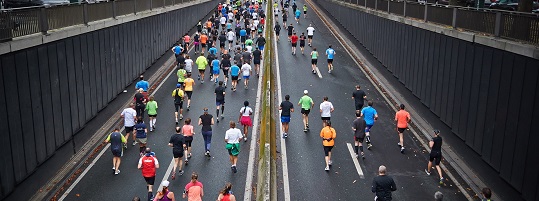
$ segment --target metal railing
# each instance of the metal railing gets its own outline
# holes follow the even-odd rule
[[[107,19],[115,19],[119,16],[136,14],[142,12],[189,2],[194,0],[116,0],[114,1],[104,2],[89,4],[74,4],[46,7],[37,7],[0,10],[0,42],[10,41],[12,38],[39,33],[47,34],[48,31],[83,24],[87,25],[91,22]]]
[[[457,7],[435,4],[393,0],[394,1],[380,0],[339,0],[347,3],[351,3],[368,9],[372,9],[396,15],[413,18],[427,22],[430,22],[458,29],[483,33],[489,35],[530,43],[534,45],[539,45],[539,14],[516,12],[511,12],[499,10],[485,9],[479,9],[467,7]]]

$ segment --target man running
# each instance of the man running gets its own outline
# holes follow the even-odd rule
[[[289,125],[291,114],[293,111],[294,113],[294,108],[293,104],[289,101],[290,97],[289,95],[285,95],[285,101],[281,102],[279,108],[280,111],[281,109],[281,122],[283,129],[283,138],[287,138],[288,136]]]
[[[233,41],[236,36],[235,32],[231,30],[227,32],[226,37],[228,41],[229,48],[227,49],[231,50],[232,49]]]
[[[304,94],[300,99],[298,103],[298,106],[301,106],[301,112],[303,116],[304,132],[308,132],[307,131],[309,128],[309,121],[308,116],[310,112],[310,110],[314,107],[314,103],[312,99],[308,96],[308,90],[304,90]]]
[[[184,91],[182,90],[182,86],[181,84],[177,84],[176,87],[176,89],[172,91],[172,97],[174,98],[175,112],[175,118],[176,126],[178,123],[178,111],[179,113],[179,119],[182,120],[183,118],[183,107],[184,95]]]
[[[230,67],[232,66],[231,61],[231,56],[228,52],[228,50],[224,50],[223,54],[221,56],[222,60],[221,61],[221,70],[222,68],[224,79],[223,77],[224,83],[223,87],[227,88],[227,84],[228,80]]]
[[[190,104],[193,91],[193,86],[195,85],[195,81],[191,78],[191,74],[187,74],[187,77],[184,84],[184,90],[187,96],[187,111],[191,110],[190,109]]]
[[[174,52],[176,58],[180,55],[182,54],[183,50],[183,49],[180,43],[178,43],[170,50],[173,52]]]
[[[326,51],[328,66],[328,73],[330,73],[330,75],[333,70],[333,63],[334,55],[336,54],[334,48],[333,50],[331,45],[329,45],[329,47]]]
[[[304,54],[304,50],[306,37],[304,33],[302,31],[302,33],[299,38],[300,44],[300,48],[302,56]]]
[[[148,196],[149,200],[153,200],[153,193],[152,191],[155,180],[156,173],[156,169],[159,168],[159,163],[157,159],[154,155],[150,148],[145,148],[144,153],[144,154],[139,160],[138,165],[138,169],[142,169],[142,174],[147,184]]]
[[[408,124],[411,120],[410,114],[406,111],[405,110],[405,105],[403,104],[400,105],[400,110],[396,113],[395,118],[396,123],[397,121],[397,129],[399,136],[400,141],[397,145],[401,147],[401,153],[404,153],[403,135],[404,131],[407,129],[408,125]]]
[[[354,142],[355,148],[354,150],[356,158],[358,157],[358,148],[363,159],[365,159],[362,143],[363,143],[365,136],[365,122],[362,118],[361,120],[361,114],[357,112],[356,113],[356,118],[353,122],[352,125],[352,129],[354,132]]]
[[[204,57],[204,53],[202,52],[198,58],[197,58],[195,62],[197,65],[199,73],[198,76],[198,80],[201,80],[201,83],[204,83],[204,79],[206,67],[208,64],[207,58]]]
[[[187,72],[184,68],[185,64],[181,65],[180,64],[178,71],[177,70],[178,84],[179,84],[183,85]]]
[[[264,47],[266,43],[266,39],[264,38],[262,34],[259,34],[259,37],[256,39],[255,43],[256,43],[259,50],[262,51],[264,50]]]
[[[142,157],[144,151],[146,147],[147,139],[147,133],[148,131],[146,126],[143,121],[143,118],[138,116],[137,123],[134,127],[136,131],[136,140],[138,144],[139,142],[139,152]]]
[[[186,55],[185,66],[186,75],[187,73],[191,74],[192,72],[193,63],[194,63],[190,56],[188,55]]]
[[[128,143],[125,137],[119,132],[119,128],[115,128],[113,132],[109,134],[105,141],[105,143],[111,143],[111,151],[113,155],[113,170],[115,175],[118,175],[120,172],[119,167],[121,162],[121,158],[123,155],[123,148],[122,144]]]
[[[260,47],[256,47],[255,51],[252,52],[253,58],[253,63],[255,66],[255,71],[257,75],[257,77],[259,77],[259,73],[260,65],[262,58],[262,53],[260,49],[258,48]]]
[[[291,36],[292,36],[294,32],[294,28],[292,24],[290,24],[287,28],[286,26],[288,33],[288,41],[291,41]]]
[[[282,27],[278,24],[275,24],[274,29],[277,39],[278,42],[280,38],[279,36],[281,28]]]
[[[356,113],[363,109],[364,101],[366,98],[367,97],[365,92],[362,90],[361,89],[360,85],[356,85],[355,88],[357,89],[353,92],[352,97],[353,101],[354,99],[355,105]]]
[[[428,165],[427,169],[425,169],[426,174],[429,175],[431,174],[430,171],[432,169],[433,163],[434,162],[440,178],[440,185],[442,185],[444,181],[441,168],[440,167],[440,163],[442,156],[441,148],[443,143],[442,138],[438,135],[440,135],[440,131],[436,129],[436,130],[432,131],[434,132],[434,137],[430,140],[429,145],[431,149]]]
[[[147,111],[149,118],[150,128],[150,132],[154,132],[152,131],[155,130],[156,127],[155,126],[157,114],[158,105],[156,101],[154,100],[154,96],[151,96],[150,99],[146,105],[146,106],[145,110]]]
[[[308,43],[309,46],[312,46],[312,40],[314,33],[315,30],[313,26],[312,28],[312,24],[309,24],[309,27],[305,30],[307,31]]]
[[[230,69],[231,76],[232,82],[231,81],[232,85],[232,86],[231,90],[236,91],[237,84],[239,75],[240,69],[238,66],[237,64],[236,66],[236,60],[234,64]]]
[[[244,61],[244,63],[242,67],[241,68],[242,74],[244,81],[244,85],[245,89],[248,89],[248,84],[250,76],[250,75],[252,72],[252,68],[247,61]]]
[[[181,134],[181,130],[180,127],[176,127],[176,133],[171,136],[168,145],[169,146],[173,148],[173,153],[174,161],[173,170],[171,174],[171,179],[175,181],[176,171],[179,165],[179,173],[180,177],[184,173],[183,168],[183,163],[184,151],[186,147],[184,136]]]
[[[134,99],[135,104],[135,108],[137,115],[143,117],[144,115],[145,105],[147,101],[146,97],[145,97],[143,88],[139,88],[138,92],[135,94]]]
[[[363,108],[361,111],[361,116],[363,116],[366,124],[365,131],[367,147],[370,151],[370,149],[372,146],[371,140],[370,137],[370,131],[375,122],[378,118],[377,111],[372,107],[373,105],[373,101],[368,101],[368,107]]]
[[[334,108],[331,102],[328,101],[328,97],[326,95],[324,98],[323,96],[323,101],[324,102],[320,103],[320,108],[321,118],[323,123],[323,127],[325,127],[327,122],[330,121],[331,115],[331,114],[334,110]]]
[[[201,53],[204,53],[207,45],[208,39],[209,39],[207,35],[205,34],[207,33],[202,32],[202,34],[200,36],[201,49]]]
[[[317,64],[318,57],[319,53],[317,52],[316,48],[313,48],[312,52],[310,53],[312,62],[311,65],[312,69],[312,73],[315,74],[316,74]]]
[[[136,121],[137,117],[137,113],[134,109],[135,105],[134,103],[130,103],[128,108],[125,108],[122,112],[120,116],[122,117],[120,118],[124,118],[124,129],[126,133],[125,137],[127,140],[132,132],[133,136],[132,138],[133,140],[132,146],[134,146],[136,143],[136,136],[134,132],[134,128]],[[123,147],[126,148],[126,146]]]
[[[214,125],[214,120],[212,115],[208,113],[208,108],[203,108],[204,113],[199,117],[198,124],[200,126],[202,126],[201,131],[202,135],[204,139],[205,149],[205,155],[209,157],[210,157],[210,149],[212,134],[212,125]]]
[[[240,149],[240,143],[239,143],[242,139],[242,133],[240,129],[236,128],[236,124],[234,121],[230,121],[229,125],[229,129],[226,131],[224,139],[226,144],[226,148],[228,151],[230,159],[231,165],[231,170],[235,173],[237,172],[237,168],[236,166]]]
[[[397,189],[396,185],[392,177],[386,175],[386,167],[382,164],[379,168],[378,173],[379,175],[373,179],[371,190],[375,195],[375,199],[373,200],[380,201],[391,201],[392,199],[392,191],[396,191]]]
[[[296,48],[298,39],[299,39],[295,32],[294,32],[290,38],[290,39],[292,46],[292,55],[296,55]]]
[[[218,58],[216,56],[212,62],[211,61],[212,69],[212,75],[213,75],[212,79],[214,80],[214,84],[217,84],[218,83],[218,79],[220,72],[220,62]]]
[[[224,82],[220,81],[219,82],[218,88],[217,86],[214,91],[216,98],[216,109],[217,123],[219,123],[219,111],[221,108],[221,118],[224,118],[224,113],[225,95],[225,88],[222,86]]]
[[[304,3],[303,8],[304,19],[305,18],[307,17],[307,7]]]
[[[331,127],[331,121],[328,120],[323,128],[320,132],[320,137],[322,138],[325,156],[325,161],[326,165],[325,167],[325,171],[329,171],[331,169],[329,168],[332,164],[331,157],[331,151],[335,143],[336,133],[335,129]]]
[[[301,12],[299,9],[296,9],[295,12],[295,19],[298,24],[299,24],[299,23]]]

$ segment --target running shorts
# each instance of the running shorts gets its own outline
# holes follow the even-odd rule
[[[321,117],[321,120],[325,121],[329,121],[331,117]]]
[[[120,149],[112,149],[111,151],[113,155],[113,156],[117,157],[121,157],[123,154],[122,148],[118,148]]]
[[[281,116],[281,122],[284,123],[289,123],[290,121],[290,116]]]
[[[151,177],[144,177],[146,181],[147,184],[150,185],[154,185],[155,180],[155,176]]]
[[[354,137],[354,141],[359,141],[357,142],[363,143],[364,139],[365,138],[357,138],[355,135]]]
[[[143,144],[146,144],[147,142],[147,138],[136,138],[136,142]]]
[[[244,74],[243,79],[249,79],[250,76],[245,76]]]
[[[355,104],[356,111],[357,110],[361,110],[363,108],[363,104],[359,103],[360,104]]]
[[[153,114],[155,115],[147,115],[150,117],[157,117],[157,114]]]
[[[212,70],[212,74],[217,75],[221,72],[218,70]]]
[[[300,47],[305,47],[305,42],[303,41],[300,42]]]
[[[334,146],[324,146],[324,152],[325,156],[329,156],[329,152],[331,152],[331,151],[333,147]]]
[[[193,91],[185,91],[188,98],[188,99],[192,99],[191,98]]]
[[[327,59],[328,64],[329,63],[332,63],[333,61],[333,59]]]
[[[401,133],[405,133],[403,132],[407,129],[405,128],[397,128],[398,132]]]
[[[306,109],[302,108],[301,110],[301,114],[303,114],[307,116],[309,115],[310,111],[310,109]]]
[[[192,146],[193,136],[185,136],[184,138],[186,147],[190,147]]]
[[[312,59],[312,64],[315,65],[317,64],[317,59]]]
[[[224,77],[228,77],[229,71],[230,70],[224,69],[223,70]]]
[[[173,154],[174,158],[182,158],[184,156],[184,152],[182,151],[177,152],[173,151]]]
[[[292,43],[292,47],[296,47],[297,45],[297,43]]]
[[[442,156],[441,152],[438,152],[434,151],[436,152],[431,152],[430,155],[429,161],[431,162],[435,161],[434,162],[435,165],[439,165],[441,160],[441,154]]]
[[[231,76],[231,78],[233,81],[237,81],[238,80],[238,76]]]
[[[225,103],[225,101],[223,100],[216,100],[216,106],[224,105]]]
[[[308,35],[307,37],[310,39],[314,38],[313,37],[313,35]]]
[[[175,111],[178,112],[179,112],[179,109],[183,109],[183,101],[180,103],[175,103]]]
[[[256,64],[260,64],[262,62],[259,60],[255,60],[257,59],[253,60],[253,62],[256,66]]]
[[[371,129],[373,125],[366,125],[365,132],[370,132],[370,128]]]
[[[125,134],[130,133],[133,131],[134,127],[135,126],[128,126],[130,127],[126,126],[125,127],[125,131],[127,133]]]

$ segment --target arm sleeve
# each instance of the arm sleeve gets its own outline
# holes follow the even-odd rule
[[[376,180],[373,179],[373,180],[371,188],[371,192],[376,193],[376,191],[377,185]]]
[[[391,191],[396,191],[397,189],[396,185],[393,179],[391,179]]]
[[[106,139],[107,142],[111,141],[110,140],[111,134],[109,134]]]
[[[123,143],[127,143],[127,138],[126,140],[125,136],[121,135],[121,140]]]

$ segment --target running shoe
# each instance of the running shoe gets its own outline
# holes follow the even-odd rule
[[[127,143],[124,143],[123,146],[124,150],[127,150]]]
[[[237,169],[236,166],[232,166],[232,169],[233,173],[237,173]]]
[[[175,172],[172,172],[171,179],[171,180],[175,180],[175,176],[176,176]]]
[[[180,170],[179,173],[180,177],[181,176],[184,174],[184,170]]]
[[[246,142],[248,139],[249,138],[245,137],[242,139]]]
[[[219,123],[219,118],[217,118],[217,123]]]
[[[439,184],[442,185],[444,184],[444,180],[443,176],[440,180]]]
[[[355,157],[358,158],[360,156],[357,154],[355,154]]]
[[[369,151],[371,149],[372,145],[371,143],[368,143],[367,148]]]
[[[332,166],[332,162],[333,161],[329,160],[328,165],[331,166]]]
[[[184,119],[183,118],[183,115],[181,113],[180,115],[180,120]]]
[[[325,171],[329,171],[330,170],[329,166],[326,166],[325,169]]]
[[[425,173],[430,176],[432,174],[426,169],[424,169]]]
[[[136,141],[133,141],[132,146],[134,146],[138,143]]]
[[[287,133],[283,133],[283,136],[282,136],[285,140],[288,136]]]
[[[365,156],[363,152],[361,153],[362,159],[365,159]]]
[[[315,74],[316,74],[315,70],[312,70],[312,73]]]
[[[400,152],[404,154],[404,152],[405,148],[403,147],[402,146]]]
[[[189,162],[190,161],[186,159],[185,161],[184,161],[186,166],[187,166]]]
[[[307,132],[308,131],[307,128],[303,128],[305,129],[302,131]]]
[[[120,170],[116,170],[118,171],[115,171],[115,175],[118,175],[120,172]]]
[[[188,155],[188,158],[191,158],[192,156],[190,152]]]
[[[399,141],[397,144],[400,148],[402,146]]]
[[[197,75],[197,79],[200,80],[201,76],[200,78],[200,75]]]
[[[210,151],[206,151],[205,155],[206,153],[206,156],[210,157],[211,155],[210,156]]]
[[[309,124],[306,124],[306,128],[309,129]]]

